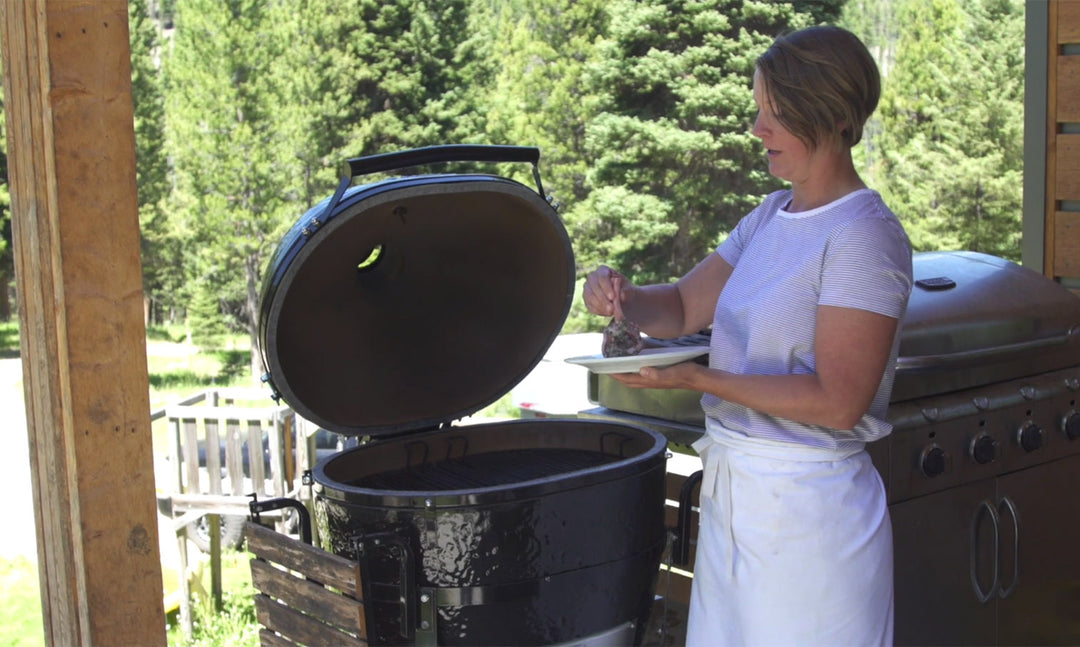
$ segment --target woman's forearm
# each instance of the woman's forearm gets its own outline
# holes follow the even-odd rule
[[[706,392],[766,414],[784,418],[805,424],[818,425],[836,429],[852,429],[859,421],[869,405],[862,393],[846,393],[838,389],[829,390],[817,374],[773,375],[740,375],[698,366],[687,386],[690,390]]]
[[[684,314],[682,300],[677,287],[673,284],[636,287],[626,291],[626,297],[622,304],[623,313],[629,319],[634,322],[648,335],[660,338],[673,338],[684,334],[683,329]]]

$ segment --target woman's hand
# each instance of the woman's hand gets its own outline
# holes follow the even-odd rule
[[[652,367],[643,367],[636,373],[614,373],[609,376],[630,388],[673,389],[699,390],[695,387],[696,380],[706,368],[692,361],[688,361],[662,368]]]
[[[599,315],[612,317],[621,311],[621,305],[625,300],[624,293],[634,288],[633,284],[625,276],[605,265],[601,266],[587,275],[583,292],[583,300],[589,312]]]

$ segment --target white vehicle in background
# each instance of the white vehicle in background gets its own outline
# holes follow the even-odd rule
[[[511,390],[512,404],[519,409],[522,418],[547,417],[576,417],[578,412],[596,406],[588,401],[588,370],[582,366],[566,363],[565,359],[573,357],[600,354],[602,339],[602,333],[576,333],[558,336],[533,371]]]

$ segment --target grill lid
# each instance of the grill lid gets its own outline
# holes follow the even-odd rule
[[[536,366],[561,329],[573,298],[575,270],[570,240],[553,207],[544,199],[536,168],[540,153],[536,148],[484,146],[441,146],[350,160],[353,176],[446,161],[531,161],[540,193],[505,177],[478,174],[410,176],[350,188],[351,178],[345,178],[335,195],[310,209],[283,238],[266,274],[260,307],[259,336],[268,383],[303,417],[337,433],[383,435],[433,428],[478,411],[504,395]]]
[[[913,255],[915,285],[902,326],[901,342],[892,399],[896,401],[988,384],[1080,364],[1080,299],[1054,280],[1004,259],[976,252],[962,251],[954,252],[924,252]]]

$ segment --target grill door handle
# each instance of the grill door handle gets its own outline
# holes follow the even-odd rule
[[[944,354],[932,355],[901,356],[897,360],[897,369],[935,368],[943,366],[974,365],[983,363],[983,359],[1018,353],[1022,353],[1040,348],[1067,344],[1080,334],[1080,327],[1074,327],[1064,334],[1038,339],[1024,341],[1016,343]]]
[[[1018,583],[1019,571],[1019,526],[1018,513],[1015,505],[1008,497],[1004,497],[999,501],[998,508],[1000,511],[1003,507],[1008,510],[1012,520],[1014,532],[1013,555],[1013,572],[1012,581],[1007,588],[999,589],[999,597],[1003,599],[1008,597],[1015,589]]]
[[[980,604],[984,604],[990,600],[999,584],[998,564],[999,548],[999,517],[995,507],[987,500],[983,500],[976,508],[971,521],[970,564],[970,577],[974,593]],[[979,523],[984,511],[989,514],[992,522],[993,532],[993,560],[991,584],[988,591],[984,592],[979,584],[977,574],[978,561],[977,556]]]

